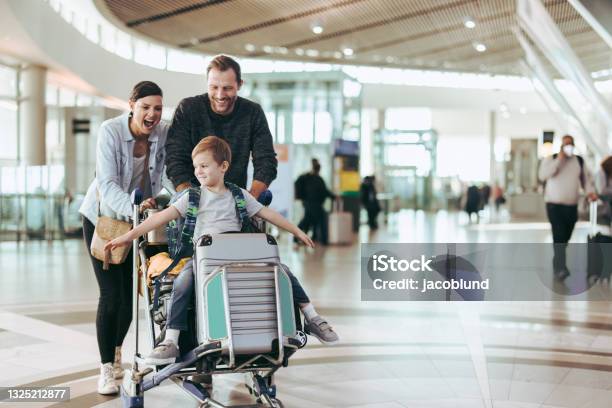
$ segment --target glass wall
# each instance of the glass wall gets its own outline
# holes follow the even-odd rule
[[[78,210],[86,188],[93,177],[95,166],[95,144],[97,129],[104,119],[119,113],[103,107],[100,99],[91,95],[80,94],[71,90],[48,84],[45,97],[46,115],[45,137],[46,141],[46,166],[25,166],[21,160],[19,139],[20,121],[27,118],[20,117],[19,94],[20,66],[0,63],[0,147],[0,232],[0,240],[45,239],[54,239],[72,235],[80,236],[81,223]],[[82,134],[72,134],[72,119],[89,120],[89,131]]]

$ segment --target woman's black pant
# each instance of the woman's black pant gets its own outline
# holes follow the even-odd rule
[[[97,340],[102,364],[114,362],[115,347],[121,346],[129,328],[132,318],[132,250],[123,264],[111,265],[109,270],[102,270],[103,263],[92,256],[90,252],[90,247],[95,227],[88,219],[83,217],[83,233],[87,251],[90,257],[99,288],[100,293],[97,310],[96,321]]]

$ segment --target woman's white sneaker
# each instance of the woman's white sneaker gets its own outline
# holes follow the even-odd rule
[[[114,372],[112,363],[106,363],[101,365],[100,370],[100,375],[98,381],[98,393],[104,395],[116,394],[119,390],[118,386],[115,383]]]

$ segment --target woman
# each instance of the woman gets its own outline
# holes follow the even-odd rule
[[[597,193],[605,204],[603,213],[598,215],[598,219],[602,219],[608,226],[612,217],[612,156],[607,156],[601,163],[596,179]]]
[[[99,130],[96,159],[96,176],[88,190],[80,211],[83,216],[83,233],[88,252],[99,214],[119,219],[127,220],[132,214],[130,194],[137,186],[143,190],[145,200],[141,206],[141,210],[157,206],[153,198],[160,191],[165,154],[164,146],[166,141],[168,125],[160,121],[162,112],[162,90],[154,82],[144,81],[135,85],[129,98],[130,112],[104,122]],[[101,262],[90,255],[100,292],[96,321],[97,338],[101,360],[100,376],[98,382],[98,393],[103,394],[113,394],[119,392],[114,380],[121,377],[121,346],[132,320],[132,253],[122,264],[111,265],[109,270],[103,270]]]

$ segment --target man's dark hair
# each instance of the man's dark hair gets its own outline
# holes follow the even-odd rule
[[[574,138],[574,137],[568,134],[565,134],[562,138],[561,140],[563,141],[563,139],[568,138],[570,138],[572,141],[572,146],[575,143]]]
[[[321,167],[319,161],[315,158],[314,157],[311,161],[312,165],[312,168],[315,173],[317,173],[319,172]]]
[[[139,99],[149,96],[159,96],[164,97],[161,89],[158,85],[153,82],[149,81],[141,81],[134,86],[129,96],[129,100],[135,102]]]
[[[237,61],[230,57],[222,54],[214,57],[209,64],[206,71],[207,76],[211,69],[215,68],[222,72],[232,69],[234,72],[236,77],[236,81],[240,84],[242,80],[241,77],[241,70],[240,66]]]

